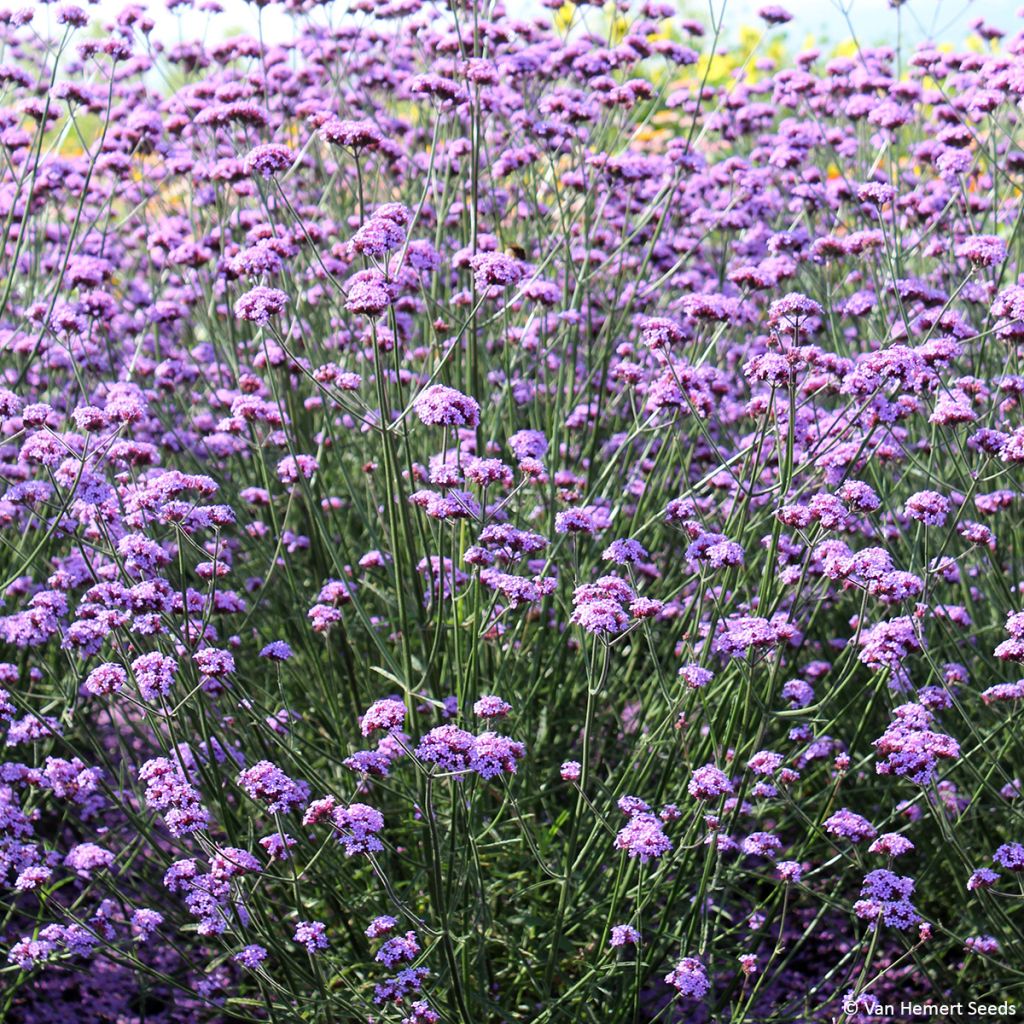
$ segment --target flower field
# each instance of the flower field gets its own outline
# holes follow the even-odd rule
[[[775,5],[737,43],[726,5],[693,19],[659,0],[586,5],[488,0],[292,3],[284,33],[255,5],[243,34],[203,34],[205,4],[175,3],[182,37],[171,40],[143,5],[101,10],[43,4],[0,14],[0,1018],[13,1024],[824,1024],[905,1019],[957,1003],[990,1020],[1024,1016],[1024,355],[1024,31],[978,23],[969,42],[906,44],[892,11],[892,45],[800,48],[801,29]]]

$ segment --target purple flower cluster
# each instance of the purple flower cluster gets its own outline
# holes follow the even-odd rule
[[[431,765],[446,773],[458,773],[474,772],[489,780],[504,774],[514,775],[517,771],[518,763],[526,754],[525,744],[493,732],[485,732],[475,735],[450,724],[435,727],[423,737],[415,752],[416,756],[421,762]]]
[[[665,976],[665,981],[676,990],[680,998],[687,1001],[696,1002],[703,1000],[710,990],[710,981],[705,967],[699,958],[691,957],[685,957],[680,960],[669,974]]]
[[[907,930],[920,920],[911,900],[914,889],[914,880],[908,877],[898,876],[885,869],[871,871],[865,878],[861,891],[861,898],[855,905],[854,910],[858,917],[871,921],[873,926],[878,923],[901,930]]]
[[[480,409],[476,400],[450,387],[435,384],[427,388],[416,397],[413,407],[422,422],[427,425],[460,426],[475,426],[479,425]]]
[[[953,738],[930,729],[935,716],[926,708],[916,704],[908,704],[895,708],[893,720],[881,737],[874,741],[880,758],[875,768],[878,773],[905,776],[919,785],[927,785],[935,776],[938,761],[956,759],[960,754],[959,744]]]
[[[306,783],[294,781],[270,761],[261,761],[239,773],[237,783],[249,797],[266,805],[269,814],[283,814],[295,811],[305,805],[309,796],[309,788]]]
[[[628,817],[627,823],[617,834],[614,841],[615,848],[623,851],[632,859],[637,859],[642,863],[658,859],[672,850],[673,844],[664,831],[664,824],[658,816],[652,813],[645,803],[635,798],[624,798],[620,803],[620,807]]]

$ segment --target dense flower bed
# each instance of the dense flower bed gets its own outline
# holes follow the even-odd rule
[[[978,46],[800,52],[776,64],[781,8],[763,9],[764,37],[723,58],[720,19],[689,21],[658,0],[609,8],[361,0],[296,13],[290,39],[268,31],[208,40],[159,40],[143,7],[127,6],[110,25],[69,5],[1,15],[0,534],[4,599],[0,620],[0,1019],[11,1022],[532,1024],[869,1020],[889,1002],[1019,1004],[1024,978],[1023,675],[1024,647],[1024,285],[1020,284],[1024,38],[980,24]]]

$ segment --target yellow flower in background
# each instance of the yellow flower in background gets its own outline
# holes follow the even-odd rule
[[[630,24],[624,16],[617,15],[612,24],[612,30],[610,34],[610,38],[612,45],[616,45],[621,42],[628,32]]]
[[[648,42],[655,42],[674,38],[675,35],[672,29],[672,23],[670,19],[666,19],[662,21],[659,31],[647,34],[646,38]]]
[[[553,21],[555,29],[561,33],[565,33],[571,26],[576,9],[576,4],[571,2],[566,2],[556,11]]]

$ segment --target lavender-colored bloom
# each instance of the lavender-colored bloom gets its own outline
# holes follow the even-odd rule
[[[710,800],[726,794],[732,793],[733,788],[728,776],[714,765],[708,764],[695,770],[688,785],[688,791],[691,796],[700,800]]]
[[[191,37],[202,19],[181,18],[182,38],[164,42],[146,6],[130,2],[89,35],[84,0],[0,12],[5,315],[0,325],[0,528],[11,568],[0,603],[0,742],[0,880],[7,1012],[35,1024],[69,1015],[168,1024],[338,1003],[343,1017],[365,997],[381,1021],[440,1024],[426,993],[450,932],[457,946],[436,993],[464,1018],[519,1000],[528,1018],[533,960],[546,964],[564,1018],[626,1014],[616,1002],[642,927],[694,940],[637,989],[639,1018],[773,1017],[817,992],[812,1018],[840,1012],[844,989],[864,1019],[933,981],[1002,992],[1012,983],[1012,901],[1023,867],[1018,713],[1024,705],[1024,674],[990,663],[1024,664],[1024,597],[1017,532],[1024,507],[1024,278],[1019,244],[1024,36],[975,20],[982,46],[861,46],[854,55],[774,45],[751,56],[662,0],[576,5],[353,0],[350,18],[322,19],[296,0],[288,35]],[[971,854],[963,873],[896,874],[939,842]],[[323,945],[338,906],[372,947],[358,964],[351,942]],[[573,882],[561,937],[537,929],[564,874]],[[606,915],[618,875],[638,905]],[[771,3],[758,12],[769,35],[790,13]],[[89,124],[78,149],[58,144],[72,121]],[[208,13],[218,0],[166,0],[170,8]],[[958,933],[954,942],[918,917],[915,903]],[[131,964],[151,975],[143,1006]]]
[[[267,950],[263,946],[256,944],[249,944],[233,955],[232,959],[246,968],[250,970],[257,970],[261,966],[268,956]],[[296,941],[306,941],[298,938],[298,930],[296,930]]]
[[[331,815],[331,821],[340,832],[339,839],[348,857],[360,854],[381,852],[384,846],[378,837],[384,826],[384,817],[377,809],[361,803],[354,803],[346,807],[336,808]]]
[[[783,298],[772,303],[769,312],[768,320],[769,324],[783,324],[792,328],[798,327],[806,320],[812,317],[819,317],[823,315],[822,307],[818,303],[799,293],[789,293]]]
[[[700,689],[708,685],[714,677],[714,673],[710,670],[697,665],[684,665],[679,669],[677,674],[690,689]]]
[[[861,900],[856,903],[854,909],[857,916],[870,921],[875,925],[880,922],[900,930],[907,930],[921,919],[911,901],[914,888],[914,879],[896,875],[884,868],[870,872],[866,877],[861,890]]]
[[[574,533],[589,534],[596,532],[597,526],[591,513],[586,509],[570,509],[556,514],[556,532],[563,534],[570,534]]]
[[[869,852],[883,854],[890,857],[897,857],[914,849],[914,844],[906,837],[897,833],[886,833],[878,837],[869,848]]]
[[[471,493],[451,487],[447,492],[440,494],[427,490],[418,491],[409,496],[409,500],[411,504],[421,507],[432,518],[443,520],[481,519],[481,507]]]
[[[673,844],[663,831],[663,823],[654,814],[640,813],[632,816],[625,826],[617,833],[614,843],[616,849],[625,851],[630,858],[639,859],[642,864],[654,859],[658,859],[673,848]]]
[[[345,120],[330,118],[321,125],[319,133],[324,141],[356,151],[377,146],[383,141],[383,135],[374,123],[366,120]]]
[[[793,15],[780,5],[766,5],[759,8],[757,12],[758,16],[771,25],[777,25],[784,24],[792,20]]]
[[[1020,679],[1015,683],[997,683],[982,691],[981,698],[987,705],[994,702],[1000,702],[1006,700],[1024,700],[1024,679]]]
[[[82,878],[91,878],[94,872],[101,869],[110,869],[114,863],[114,854],[93,843],[86,842],[74,846],[66,855],[63,862],[64,866],[75,872]]]
[[[1007,260],[1007,245],[1001,238],[991,235],[975,235],[969,237],[954,247],[955,256],[965,259],[973,265],[981,267],[989,267]]]
[[[377,730],[390,731],[401,728],[405,720],[406,714],[406,706],[402,701],[390,698],[373,702],[360,720],[361,733],[365,737]]]
[[[944,525],[949,511],[949,501],[937,492],[925,490],[915,493],[908,498],[905,506],[907,515],[922,522],[926,525],[940,527]]]
[[[283,662],[291,658],[293,653],[291,646],[282,640],[273,641],[262,648],[260,652],[260,656],[273,661]]]
[[[547,453],[549,445],[545,436],[542,432],[534,430],[520,430],[510,436],[507,442],[509,447],[517,459],[523,460],[528,458],[541,459]]]
[[[12,721],[16,714],[16,709],[7,691],[0,688],[0,723]]]
[[[474,703],[473,711],[476,716],[489,719],[506,717],[511,710],[511,705],[497,696],[491,695],[484,695]]]
[[[156,652],[136,658],[131,667],[139,688],[140,694],[144,700],[155,701],[169,693],[174,684],[174,676],[178,666],[173,658]]]
[[[990,935],[981,935],[979,936],[972,936],[965,940],[964,947],[969,952],[976,953],[982,955],[994,955],[1000,952],[1001,947],[999,941],[994,937]]]
[[[741,849],[744,854],[751,856],[771,857],[781,849],[782,844],[778,837],[766,832],[755,832],[744,838],[741,844]]]
[[[252,799],[264,803],[269,814],[281,814],[297,810],[307,802],[310,788],[304,783],[294,781],[272,763],[264,760],[257,763],[239,773],[237,783]]]
[[[404,936],[396,936],[386,941],[377,952],[375,956],[376,961],[388,967],[393,967],[397,964],[415,960],[421,950],[414,931],[407,931]]]
[[[29,892],[41,888],[47,884],[53,875],[52,869],[44,865],[30,865],[19,872],[14,883],[14,889],[18,892]]]
[[[430,1007],[429,1003],[425,1000],[416,1000],[411,1003],[409,1015],[401,1019],[400,1024],[439,1024],[441,1018],[439,1014]]]
[[[437,727],[429,731],[422,739],[415,752],[417,757],[426,763],[435,765],[441,770],[447,772],[462,772],[470,770],[474,765],[477,752],[476,739],[473,735],[453,725],[449,724]]]
[[[106,663],[91,671],[84,683],[84,688],[92,695],[103,695],[115,693],[123,687],[128,681],[127,672],[119,665]]]
[[[259,844],[272,860],[285,861],[290,858],[290,849],[296,845],[296,840],[287,834],[273,833],[260,839]]]
[[[758,616],[742,616],[726,622],[714,644],[715,650],[734,658],[747,656],[751,649],[760,650],[767,650],[793,638],[796,632],[784,621],[770,621]]]
[[[22,970],[27,971],[47,961],[57,950],[57,946],[55,942],[43,939],[35,939],[24,937],[11,945],[7,957],[7,961]]]
[[[525,275],[525,269],[520,261],[503,253],[490,252],[477,254],[471,258],[470,264],[474,272],[474,279],[477,289],[484,292],[502,289],[519,282]]]
[[[571,621],[579,625],[589,633],[600,636],[619,633],[628,627],[629,617],[622,605],[611,599],[596,598],[580,601],[573,612]]]
[[[413,403],[413,407],[422,422],[427,425],[460,426],[476,427],[480,421],[480,409],[478,403],[472,398],[452,388],[442,385],[432,385],[420,393]]]
[[[141,943],[147,941],[164,922],[164,916],[157,911],[147,908],[138,908],[131,914],[131,925]]]
[[[782,755],[771,751],[759,751],[752,756],[747,762],[747,767],[756,774],[761,775],[772,775],[778,770],[784,760]]]
[[[484,732],[477,736],[475,742],[475,751],[472,764],[473,769],[484,779],[492,779],[503,773],[508,774],[516,774],[518,761],[525,756],[525,744],[493,732]]]
[[[776,871],[780,879],[787,883],[795,883],[799,882],[802,876],[803,868],[798,862],[792,861],[781,861],[776,864]]]
[[[680,325],[671,319],[663,317],[647,317],[642,324],[641,333],[645,345],[653,351],[657,351],[669,347],[686,339],[686,333]]]
[[[344,759],[343,764],[349,770],[365,776],[387,777],[390,773],[392,759],[389,754],[381,750],[364,750],[356,752]]]
[[[966,887],[968,891],[974,891],[980,889],[988,888],[996,884],[1000,877],[997,871],[987,868],[981,868],[974,871],[969,878]]]
[[[396,918],[384,914],[373,919],[365,930],[364,934],[371,939],[380,937],[389,933],[394,929],[397,924]]]
[[[354,250],[363,255],[379,258],[402,247],[405,240],[405,233],[401,226],[390,219],[378,216],[371,219],[361,226],[352,238],[351,245]]]
[[[825,831],[832,835],[848,839],[854,843],[870,839],[874,839],[877,835],[877,831],[868,820],[844,807],[830,816],[824,823]]]
[[[210,816],[208,811],[202,804],[200,794],[188,779],[180,765],[166,758],[155,758],[143,764],[139,771],[139,779],[146,785],[145,798],[147,803],[156,810],[163,812],[165,822],[171,834],[177,837],[204,830],[209,826]]]
[[[648,553],[645,548],[632,538],[624,538],[613,541],[605,550],[602,556],[605,560],[614,562],[618,564],[636,564],[648,559]]]
[[[1024,844],[1017,842],[1002,844],[993,855],[993,861],[1002,868],[1014,872],[1024,872]]]
[[[612,927],[609,939],[609,945],[613,948],[619,948],[639,944],[641,937],[639,931],[630,925],[620,924]]]
[[[312,921],[301,921],[296,926],[293,936],[295,942],[305,946],[310,956],[316,955],[328,947],[328,940],[326,934],[326,927],[322,922]]]
[[[902,668],[902,661],[910,654],[921,649],[921,643],[911,618],[905,616],[879,623],[862,633],[860,639],[862,650],[859,657],[862,662],[875,670],[888,669],[893,672],[899,672]]]
[[[703,1000],[710,990],[710,984],[707,974],[706,969],[700,959],[693,957],[685,957],[678,962],[673,970],[665,977],[665,981],[677,991],[679,997],[687,1001],[699,1002]]]
[[[419,993],[425,980],[430,974],[429,968],[420,967],[416,968],[407,968],[399,972],[391,979],[375,987],[373,1000],[377,1005],[388,1003],[400,1003],[413,994]]]
[[[352,313],[361,314],[376,318],[384,314],[391,304],[394,297],[392,287],[381,272],[371,268],[357,273],[348,280],[345,308]]]
[[[251,322],[261,326],[267,326],[271,317],[283,312],[288,302],[288,296],[283,291],[263,286],[257,286],[239,297],[235,304],[234,310],[235,314],[239,319]]]
[[[931,728],[934,716],[928,709],[918,704],[907,704],[894,709],[894,719],[874,744],[880,756],[876,769],[877,773],[903,776],[920,785],[927,785],[935,776],[939,760],[958,758],[960,753],[959,744],[950,737]]]
[[[649,804],[638,797],[630,795],[625,795],[617,801],[617,805],[620,811],[629,817],[644,813],[650,813],[651,809]]]
[[[234,658],[228,651],[212,647],[205,647],[193,653],[193,661],[199,672],[208,677],[220,677],[228,675],[234,672],[235,668]]]
[[[286,146],[278,144],[266,144],[254,147],[247,155],[245,161],[246,171],[253,176],[259,176],[268,180],[280,172],[288,170],[294,162],[294,153]]]

